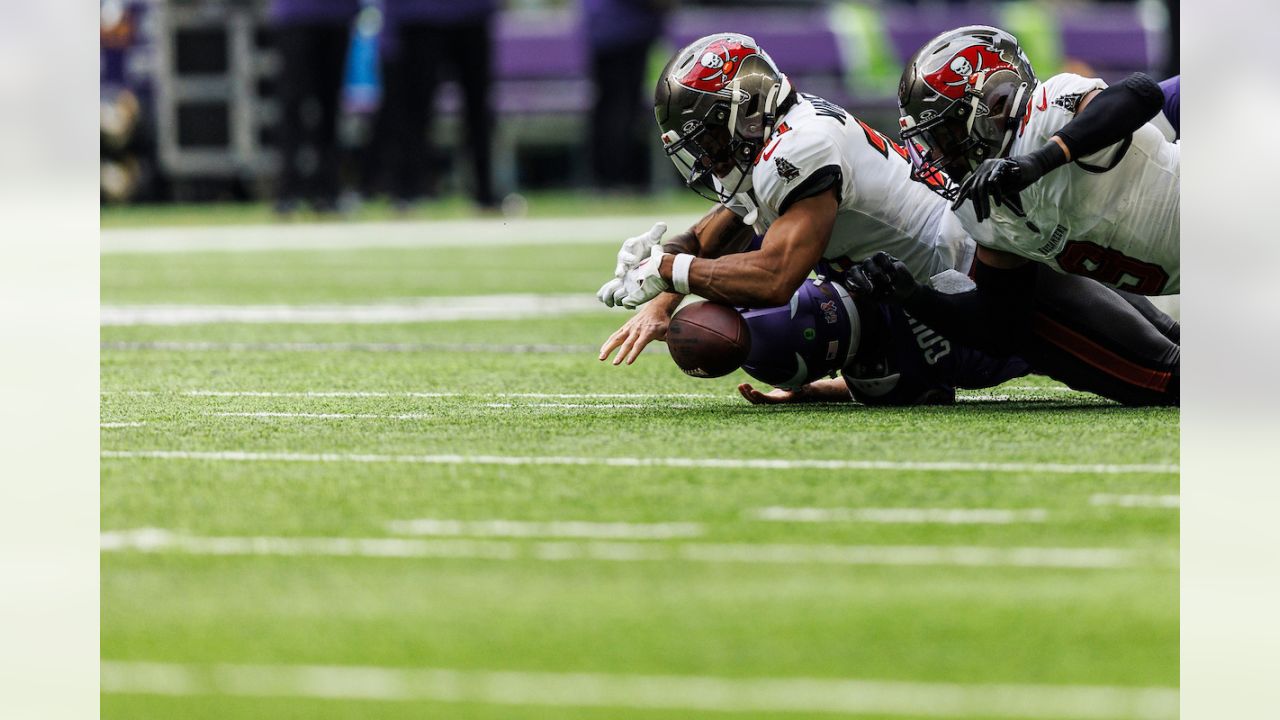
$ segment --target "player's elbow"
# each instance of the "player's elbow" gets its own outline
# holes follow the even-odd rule
[[[1135,99],[1141,110],[1141,114],[1149,118],[1153,117],[1163,109],[1164,99],[1163,91],[1157,82],[1147,74],[1136,71],[1124,79],[1121,84]]]

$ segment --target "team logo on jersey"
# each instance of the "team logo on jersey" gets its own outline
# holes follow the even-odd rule
[[[988,45],[975,44],[961,50],[948,62],[937,71],[925,75],[924,80],[934,91],[943,96],[954,100],[963,97],[966,88],[978,74],[984,76],[1000,70],[1016,71],[1015,67],[1003,58],[1001,52]]]
[[[1072,93],[1056,97],[1052,103],[1055,106],[1060,107],[1072,113],[1076,112],[1078,106],[1085,93]]]
[[[775,166],[777,174],[786,182],[790,182],[799,176],[800,170],[782,157],[780,156],[775,158]]]
[[[726,38],[710,43],[698,60],[679,81],[684,86],[704,92],[717,93],[725,89],[736,76],[746,58],[760,54],[758,48],[746,45],[735,39]]]

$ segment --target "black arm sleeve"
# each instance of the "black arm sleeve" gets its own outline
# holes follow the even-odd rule
[[[813,197],[834,188],[836,193],[837,204],[842,200],[842,172],[839,166],[829,165],[815,171],[798,186],[787,194],[783,200],[779,209],[779,215],[783,214],[795,203],[806,198]]]
[[[1033,311],[1036,265],[1030,262],[1013,269],[998,269],[975,260],[977,289],[960,294],[947,294],[922,286],[902,303],[904,308],[918,320],[954,341],[1000,356],[1015,354],[1030,334]]]
[[[1056,134],[1066,145],[1073,160],[1093,154],[1125,139],[1152,119],[1163,109],[1164,95],[1159,85],[1150,77],[1142,73],[1134,73],[1118,84],[1107,87],[1094,96],[1084,108]]]

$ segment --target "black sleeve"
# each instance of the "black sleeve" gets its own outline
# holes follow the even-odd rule
[[[1164,96],[1160,86],[1150,77],[1142,73],[1134,73],[1120,83],[1103,89],[1071,120],[1056,134],[1066,145],[1073,159],[1086,157],[1124,140],[1156,116],[1163,108]]]
[[[829,165],[818,169],[811,174],[798,186],[786,195],[779,209],[779,215],[785,213],[794,203],[807,198],[816,196],[833,188],[836,192],[836,197],[838,204],[842,199],[842,171],[838,165]]]
[[[923,285],[901,304],[917,320],[955,341],[998,356],[1015,354],[1031,331],[1036,275],[1035,263],[1027,263],[1015,269],[998,269],[975,260],[977,289],[960,294],[945,294]]]

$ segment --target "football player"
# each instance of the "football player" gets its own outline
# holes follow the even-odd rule
[[[1139,72],[1110,87],[1099,79],[1064,73],[1040,82],[1014,36],[989,26],[969,26],[946,32],[925,44],[909,61],[899,87],[901,136],[913,161],[913,177],[947,199],[957,211],[970,200],[975,212],[958,216],[968,233],[978,242],[981,262],[997,267],[1014,267],[1028,260],[1097,280],[1112,287],[1144,295],[1176,294],[1179,290],[1179,214],[1180,148],[1151,123],[1165,108],[1165,95],[1159,83]],[[935,182],[941,171],[951,182]]]
[[[602,347],[601,360],[616,349],[615,363],[632,362],[647,343],[663,337],[670,314],[685,292],[740,306],[766,307],[784,304],[820,262],[833,275],[861,272],[856,262],[878,251],[890,251],[918,284],[968,274],[976,248],[960,222],[968,207],[954,214],[927,183],[944,188],[949,181],[941,172],[925,184],[912,183],[911,152],[830,102],[798,92],[749,36],[721,34],[700,39],[679,52],[663,70],[654,100],[664,148],[690,186],[719,204],[691,229],[661,245],[665,224],[624,242],[613,277],[597,294],[606,305],[645,306]],[[1077,388],[1100,391],[1129,403],[1169,402],[1168,381],[1136,384],[1132,395],[1108,392],[1112,367],[1082,358],[1074,348],[1058,351],[1075,372],[1062,379]],[[1087,322],[1118,326],[1107,313],[1121,313],[1128,319],[1142,319],[1141,314],[1117,294],[1095,283],[1099,294]],[[1076,323],[1060,340],[1070,343],[1092,331]],[[1155,331],[1165,343],[1150,355],[1167,360],[1168,340]],[[854,287],[871,287],[865,278],[853,281]],[[1171,350],[1176,370],[1177,346]],[[946,335],[949,329],[930,323]]]

